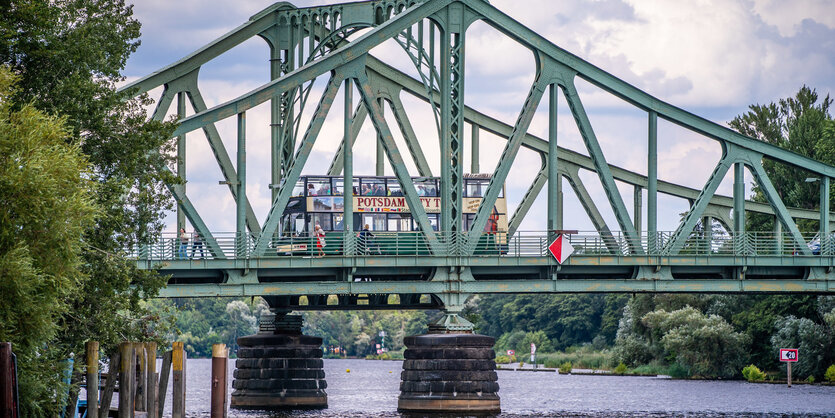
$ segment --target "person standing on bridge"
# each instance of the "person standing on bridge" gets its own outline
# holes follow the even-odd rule
[[[180,228],[179,234],[178,259],[187,259],[187,248],[189,241],[189,239],[184,228]]]
[[[204,256],[203,242],[202,239],[196,230],[193,234],[193,241],[191,253],[191,258],[194,258],[197,250],[199,249],[200,257],[203,258]]]
[[[323,249],[326,244],[325,238],[325,234],[323,230],[319,224],[315,224],[314,233],[316,237],[316,243],[318,254],[321,257],[325,255]]]

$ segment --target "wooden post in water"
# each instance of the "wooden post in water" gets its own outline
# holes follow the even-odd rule
[[[185,402],[186,398],[185,389],[185,371],[186,355],[184,351],[182,342],[173,342],[172,358],[173,378],[172,405],[172,418],[185,418]]]
[[[212,369],[211,392],[211,418],[226,418],[227,412],[226,404],[227,376],[227,370],[228,350],[225,344],[214,344],[212,348]]]
[[[145,343],[146,351],[147,378],[145,385],[147,410],[147,418],[156,418],[162,414],[157,415],[158,406],[157,383],[156,363],[157,349],[157,343],[153,342]]]
[[[106,382],[101,394],[98,418],[108,418],[113,392],[114,392],[118,376],[118,372],[121,361],[121,355],[119,351],[117,351],[112,355],[110,357],[108,374]],[[97,418],[89,414],[88,414],[88,418]]]
[[[10,342],[0,343],[0,418],[18,418],[15,393],[17,387],[14,366],[12,347]]]
[[[99,350],[99,343],[96,341],[88,341],[85,346],[86,350],[86,381],[87,403],[87,417],[98,417],[99,391],[99,378],[98,374]]]
[[[157,416],[162,417],[166,399],[169,377],[171,373],[172,351],[166,351],[163,356],[163,360],[161,372],[159,379],[158,394],[158,399]]]
[[[137,342],[138,343],[134,343],[134,349],[137,357],[138,367],[138,374],[135,387],[134,396],[135,401],[134,406],[135,411],[143,412],[147,411],[147,390],[146,386],[147,378],[147,356],[145,344]]]
[[[136,360],[134,348],[134,344],[129,342],[122,342],[119,347],[121,360],[119,370],[119,405],[118,414],[119,418],[134,418],[135,373],[136,367]]]

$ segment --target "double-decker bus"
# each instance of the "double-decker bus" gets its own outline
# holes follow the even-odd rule
[[[325,231],[326,241],[339,242],[344,232],[344,203],[347,196],[343,176],[303,176],[298,180],[281,220],[280,238],[276,246],[278,253],[315,252],[314,228],[317,224]],[[419,231],[419,225],[412,217],[403,192],[396,178],[384,176],[356,176],[347,192],[353,200],[353,230],[358,233],[366,227],[373,237],[374,250],[381,253],[393,250],[388,241],[393,241],[398,232]],[[465,231],[470,229],[490,181],[490,174],[465,174],[463,188],[463,202],[462,227]],[[433,229],[438,232],[441,222],[441,203],[439,179],[435,177],[413,177],[412,181]],[[493,245],[504,245],[508,226],[504,185],[483,231]],[[329,254],[335,254],[343,250],[337,245],[326,244],[324,251]],[[419,240],[420,234],[400,234],[399,241],[410,235]],[[402,253],[405,244],[395,250]],[[420,248],[416,244],[414,251],[420,253]]]

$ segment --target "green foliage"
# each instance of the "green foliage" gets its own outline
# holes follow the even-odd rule
[[[305,323],[304,332],[308,334],[322,337],[325,348],[342,347],[348,356],[364,357],[371,355],[376,356],[376,344],[381,343],[380,331],[385,331],[386,335],[384,343],[390,353],[404,350],[403,338],[410,335],[416,335],[425,333],[427,324],[430,320],[426,311],[336,311],[332,312],[304,312]]]
[[[563,374],[567,374],[571,372],[573,368],[572,363],[570,362],[565,362],[561,364],[560,364],[558,368],[559,373]]]
[[[753,364],[747,366],[742,369],[742,374],[745,379],[750,382],[755,382],[764,381],[767,375],[754,365]]]
[[[618,364],[613,371],[614,374],[618,375],[622,375],[626,373],[628,369],[626,365],[622,362]]]
[[[811,384],[815,382],[815,377],[813,375],[809,375],[805,381]]]
[[[611,354],[609,350],[598,351],[593,349],[590,345],[587,345],[575,350],[568,350],[565,352],[545,353],[537,356],[537,359],[542,361],[545,367],[556,368],[561,364],[569,361],[575,367],[585,369],[603,369],[608,367],[611,363]]]
[[[83,273],[82,258],[82,234],[92,225],[98,209],[93,200],[94,185],[89,180],[91,169],[78,146],[66,143],[68,132],[62,119],[47,115],[28,104],[16,105],[12,100],[19,77],[0,65],[0,205],[3,209],[0,213],[0,293],[12,303],[0,303],[0,341],[11,342],[15,353],[19,356],[21,413],[25,416],[40,416],[56,414],[56,392],[61,393],[59,363],[66,355],[56,343],[63,335],[59,320],[71,310],[73,300],[79,297],[79,285],[89,279]]]
[[[481,333],[499,338],[508,333],[542,331],[548,339],[553,350],[563,350],[570,346],[591,342],[599,334],[603,340],[598,339],[598,345],[611,344],[614,340],[621,312],[628,299],[622,295],[489,295],[480,297],[477,308],[482,320],[479,324]],[[517,348],[517,334],[511,341],[506,342],[508,348]]]
[[[495,362],[498,364],[509,364],[517,361],[516,357],[514,356],[509,356],[505,354],[500,354],[496,356]]]
[[[644,316],[643,323],[661,336],[661,343],[668,355],[684,366],[690,369],[693,374],[706,377],[733,377],[744,361],[748,342],[747,336],[734,330],[732,326],[717,315],[706,315],[694,308],[688,307],[670,312],[658,309]]]
[[[49,389],[23,403],[25,416],[56,415],[57,404],[49,400],[61,388],[50,384],[61,372],[58,360],[82,351],[86,340],[98,340],[107,352],[119,341],[156,339],[168,330],[145,309],[144,299],[155,295],[166,279],[152,271],[141,271],[126,258],[125,248],[137,248],[138,244],[159,234],[163,212],[173,206],[162,181],[177,182],[176,178],[158,168],[170,162],[172,123],[148,122],[144,107],[150,103],[146,96],[132,100],[115,89],[127,58],[138,47],[139,23],[123,0],[100,0],[56,1],[24,0],[0,3],[0,65],[9,66],[19,77],[18,89],[2,98],[10,110],[31,113],[35,109],[62,119],[64,127],[45,128],[42,132],[59,140],[68,151],[66,159],[43,167],[42,175],[69,169],[67,162],[82,153],[83,167],[76,166],[75,173],[51,178],[52,183],[72,182],[89,183],[83,188],[92,192],[90,208],[77,209],[72,213],[50,203],[50,196],[66,195],[65,205],[77,204],[81,194],[72,195],[77,187],[54,187],[42,196],[30,190],[22,194],[1,194],[26,213],[19,221],[25,230],[45,235],[39,245],[52,246],[47,257],[60,274],[48,276],[55,284],[25,301],[32,306],[51,304],[50,314],[31,316],[46,328],[61,329],[59,334],[26,333],[40,343],[37,372],[27,375]],[[40,256],[32,249],[12,252],[18,260]],[[81,232],[61,236],[78,227],[78,218],[86,218]],[[15,120],[14,129],[33,128]],[[19,270],[27,264],[17,262],[6,265]],[[56,154],[60,145],[50,143],[49,151]],[[48,220],[65,216],[65,224]],[[79,256],[80,262],[60,262]],[[44,184],[26,183],[18,186],[33,187]],[[36,268],[27,273],[40,274]],[[30,286],[41,286],[36,280]]]
[[[270,310],[261,298],[251,301],[247,299],[216,298],[158,299],[151,302],[148,308],[154,315],[172,322],[176,329],[167,333],[166,340],[182,341],[190,358],[211,358],[212,344],[225,343],[230,350],[230,355],[234,355],[237,349],[237,338],[257,332],[257,323],[259,315]]]
[[[775,331],[770,340],[775,354],[780,348],[798,348],[800,356],[797,362],[792,366],[793,372],[799,375],[808,375],[823,376],[826,367],[835,360],[833,336],[830,330],[833,324],[819,324],[809,318],[799,318],[790,316],[780,318],[774,323]],[[785,370],[785,364],[781,367]]]
[[[829,366],[824,374],[824,379],[829,382],[831,383],[835,382],[835,364]]]
[[[735,118],[730,122],[730,126],[743,134],[817,160],[829,163],[835,162],[835,129],[832,129],[832,118],[829,111],[832,101],[828,95],[821,100],[814,89],[803,86],[794,96],[764,105],[751,105],[748,112]],[[769,177],[786,206],[810,209],[815,209],[819,202],[819,184],[804,182],[809,173],[796,167],[770,160],[765,158],[763,165]],[[772,231],[773,216],[761,214],[752,214],[748,217],[746,229],[754,231]],[[796,220],[801,232],[814,232],[818,230],[818,222],[810,220]],[[763,202],[767,201],[761,189],[757,185],[754,189],[754,199]]]

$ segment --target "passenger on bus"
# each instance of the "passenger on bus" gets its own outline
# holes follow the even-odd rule
[[[312,184],[308,184],[307,189],[308,187],[308,196],[317,196],[317,194],[315,190],[315,186]]]

